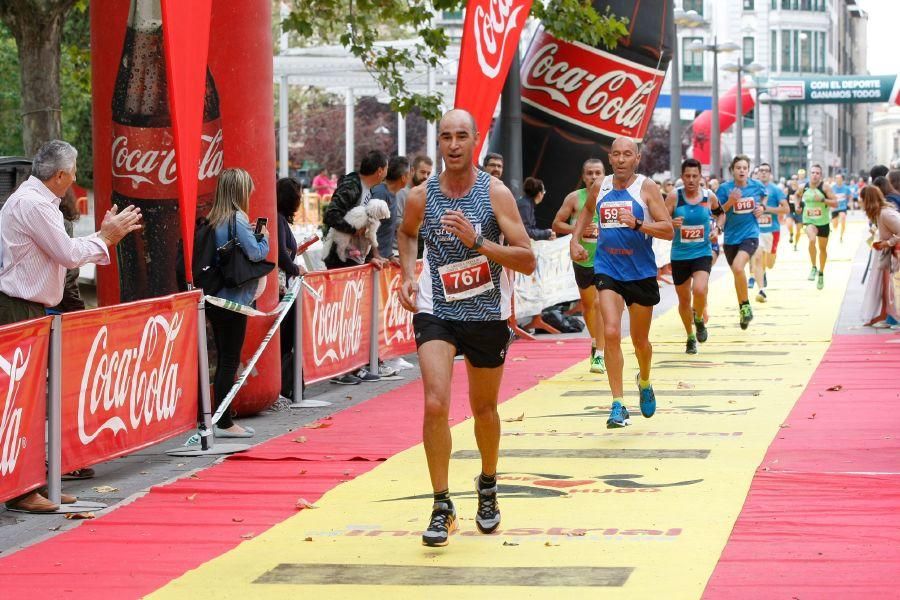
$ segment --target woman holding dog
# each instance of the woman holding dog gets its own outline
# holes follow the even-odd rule
[[[264,225],[258,234],[254,232],[248,218],[249,200],[254,190],[254,184],[248,172],[242,169],[231,168],[223,170],[219,176],[213,205],[208,216],[209,223],[215,230],[216,247],[220,247],[226,244],[233,235],[239,242],[251,262],[263,261],[269,252],[268,231]],[[234,383],[238,368],[247,325],[247,316],[212,305],[206,304],[206,314],[212,326],[214,341],[217,353],[217,366],[214,381],[214,409],[218,408]],[[251,307],[265,283],[262,279],[252,280],[239,287],[225,287],[215,294],[218,297]],[[214,436],[222,438],[244,438],[253,437],[253,428],[237,425],[226,410],[214,428]]]

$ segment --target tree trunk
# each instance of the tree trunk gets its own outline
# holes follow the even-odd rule
[[[65,16],[76,0],[4,0],[0,5],[0,16],[10,29],[16,40],[20,65],[23,130],[23,144],[26,155],[32,156],[43,143],[51,139],[59,138],[61,134],[61,103],[60,80],[61,40]]]

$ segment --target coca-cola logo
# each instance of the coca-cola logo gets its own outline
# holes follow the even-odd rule
[[[387,346],[393,343],[402,344],[414,340],[413,319],[413,314],[404,308],[400,302],[399,290],[402,277],[400,273],[396,273],[388,283],[388,296],[382,314],[382,320],[384,335],[384,342]]]
[[[652,109],[662,81],[662,73],[591,48],[561,41],[541,31],[536,38],[523,67],[523,97],[527,103],[570,121],[574,121],[596,131],[610,136],[623,135],[636,139],[642,138],[649,123]]]
[[[504,63],[503,59],[507,44],[511,34],[519,24],[518,19],[524,6],[520,4],[514,8],[515,0],[487,0],[488,8],[487,12],[481,4],[475,8],[473,31],[478,62],[485,76],[492,79],[497,77]],[[514,52],[517,46],[514,42],[511,47]]]
[[[360,279],[345,282],[341,296],[338,300],[326,300],[324,283],[316,290],[322,299],[315,302],[313,312],[313,356],[316,366],[320,366],[327,361],[339,362],[358,353],[361,347],[363,335],[362,327],[363,301],[365,289],[365,281]]]
[[[14,472],[21,452],[27,445],[27,438],[20,434],[23,414],[23,407],[16,405],[20,383],[26,375],[31,354],[29,347],[27,356],[22,348],[17,348],[13,351],[12,360],[8,361],[5,357],[0,357],[0,368],[8,377],[8,385],[5,396],[3,410],[0,419],[0,476],[8,476]]]
[[[169,319],[160,315],[151,316],[145,324],[139,343],[134,347],[108,349],[109,329],[106,325],[98,330],[91,346],[83,372],[78,404],[78,431],[81,444],[88,445],[106,429],[115,436],[120,432],[172,419],[182,392],[178,376],[180,365],[173,362],[174,347],[185,317],[178,312]],[[90,423],[92,431],[87,430]]]
[[[114,179],[129,180],[133,190],[137,190],[145,184],[151,187],[160,187],[172,186],[177,179],[177,173],[174,147],[170,129],[133,128],[117,125],[112,147],[112,175]],[[198,178],[201,183],[214,180],[223,168],[222,128],[218,128],[213,131],[208,131],[201,135],[201,143],[202,157],[199,165]]]

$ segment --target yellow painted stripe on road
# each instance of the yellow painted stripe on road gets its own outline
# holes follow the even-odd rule
[[[605,377],[589,375],[585,361],[500,406],[502,419],[525,415],[522,421],[504,422],[500,464],[502,525],[494,536],[478,535],[474,522],[475,503],[472,478],[481,470],[470,422],[454,427],[454,458],[451,463],[451,485],[462,526],[447,548],[429,549],[419,544],[432,505],[422,445],[396,455],[374,470],[325,494],[315,510],[306,510],[162,588],[152,598],[421,598],[436,592],[427,586],[441,586],[455,598],[556,598],[587,594],[592,598],[700,598],[746,496],[753,473],[825,351],[849,276],[852,253],[863,234],[861,226],[851,226],[845,244],[832,241],[824,291],[807,281],[808,257],[783,242],[777,267],[769,275],[770,302],[754,305],[756,316],[748,331],[740,331],[730,274],[712,285],[710,339],[696,356],[684,355],[684,332],[674,309],[657,320],[650,335],[655,347],[653,378],[660,408],[652,420],[641,418],[634,392],[625,398],[632,411],[632,427],[611,431],[604,428],[610,397]],[[626,356],[626,382],[637,369],[633,356]]]

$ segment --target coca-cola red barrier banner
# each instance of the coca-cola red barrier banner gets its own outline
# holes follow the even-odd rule
[[[466,16],[461,44],[455,101],[455,108],[468,110],[475,119],[478,130],[482,135],[474,154],[475,160],[480,155],[481,147],[484,142],[514,54],[518,49],[519,38],[531,8],[532,0],[469,0],[466,7]]]
[[[544,201],[534,210],[538,227],[549,227],[565,196],[580,185],[582,164],[587,158],[597,158],[605,162],[612,142],[616,136],[625,136],[640,142],[646,133],[672,53],[673,0],[594,0],[590,3],[601,14],[610,13],[619,18],[627,18],[627,35],[619,39],[615,49],[599,48],[560,40],[540,27],[533,38],[522,64],[522,127],[523,175],[541,179],[547,191]]]
[[[318,292],[322,299],[318,300],[308,293],[304,292],[302,316],[303,322],[303,369],[304,381],[309,384],[351,371],[368,363],[371,344],[370,333],[373,295],[372,274],[373,268],[367,265],[358,267],[311,273],[305,276],[305,282]]]
[[[160,0],[90,0],[95,203],[97,226],[111,204],[140,206],[144,217],[144,229],[118,243],[115,264],[98,268],[98,299],[103,306],[177,292],[176,266],[182,237],[172,118],[169,103]],[[249,171],[256,187],[249,206],[250,221],[266,216],[271,224],[276,222],[272,36],[272,0],[215,0],[212,5],[198,167],[197,216],[208,214],[219,174],[223,168],[238,167]],[[253,414],[270,406],[277,399],[280,386],[279,344],[276,338],[261,357],[253,374],[232,405],[238,414]],[[259,319],[250,319],[242,359],[246,360],[256,350],[251,341],[263,338],[267,325]],[[273,271],[257,307],[268,312],[278,303],[276,275]],[[269,261],[277,258],[277,228],[271,228]]]
[[[379,355],[381,359],[389,359],[416,352],[416,347],[412,322],[413,314],[405,309],[399,302],[399,291],[402,280],[402,270],[397,266],[390,264],[379,272],[380,311],[379,334]],[[419,259],[416,274],[420,274],[424,263]]]
[[[46,418],[46,380],[51,319],[45,318],[8,326],[0,327],[0,388],[2,412],[0,416],[0,501],[7,500],[35,489],[46,482],[45,422]]]
[[[189,292],[156,299],[92,310],[63,314],[62,319],[62,455],[63,473],[125,455],[159,442],[196,426],[198,411],[197,308],[201,293]]]

